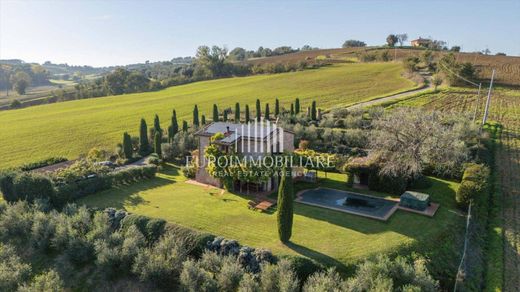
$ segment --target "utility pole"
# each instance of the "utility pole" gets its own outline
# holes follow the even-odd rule
[[[495,74],[495,69],[493,69],[492,74],[490,85],[488,92],[486,104],[485,110],[482,122],[482,127],[486,122],[489,110],[490,101],[491,97],[491,92],[494,78]]]
[[[480,97],[481,87],[482,83],[479,83],[479,86],[477,96],[476,102],[475,109],[473,117],[473,123],[475,123],[476,119],[476,117],[480,101]]]

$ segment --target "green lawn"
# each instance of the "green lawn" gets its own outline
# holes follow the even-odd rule
[[[228,193],[221,195],[219,190],[206,188],[185,183],[185,179],[175,167],[168,165],[156,178],[148,181],[103,192],[83,198],[79,203],[84,203],[90,206],[123,208],[131,212],[159,218],[233,239],[237,239],[243,244],[255,247],[266,247],[279,255],[288,254],[300,254],[323,262],[345,268],[359,260],[378,253],[396,252],[413,244],[424,245],[439,237],[448,228],[448,223],[458,220],[465,220],[455,210],[454,194],[458,184],[454,182],[434,178],[430,178],[433,184],[430,188],[424,191],[430,193],[434,202],[440,202],[441,206],[434,218],[427,217],[398,210],[388,221],[384,222],[317,207],[296,203],[292,243],[286,247],[277,240],[276,213],[262,213],[247,209],[248,198]],[[327,180],[320,173],[321,180],[320,185],[345,189],[345,174],[328,174]],[[297,188],[310,187],[298,185]],[[371,192],[377,195],[385,195]]]
[[[318,101],[318,107],[327,108],[348,104],[412,88],[414,83],[400,76],[403,66],[392,63],[372,63],[370,64],[343,64],[312,70],[279,74],[213,80],[172,87],[159,91],[65,102],[0,112],[0,157],[0,168],[12,166],[53,156],[65,156],[72,159],[94,147],[99,147],[111,150],[121,141],[123,132],[127,131],[132,135],[137,135],[140,117],[144,117],[152,125],[154,113],[158,113],[162,121],[162,127],[166,129],[169,124],[172,108],[176,109],[180,120],[185,119],[191,123],[193,106],[198,103],[200,113],[210,119],[214,102],[222,109],[226,107],[234,107],[234,102],[240,102],[243,110],[248,103],[254,111],[255,99],[260,98],[262,102],[270,102],[273,108],[274,98],[279,98],[283,107],[289,108],[295,97],[301,97],[303,109],[314,99]]]

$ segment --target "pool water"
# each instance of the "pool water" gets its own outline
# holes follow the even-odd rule
[[[301,193],[297,201],[303,203],[320,206],[363,216],[373,217],[377,219],[386,220],[395,210],[398,203],[390,200],[349,192],[339,190],[324,188],[318,188],[316,189],[308,190]]]

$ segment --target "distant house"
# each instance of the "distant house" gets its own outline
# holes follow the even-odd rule
[[[218,179],[211,176],[206,169],[207,162],[204,156],[205,148],[212,143],[218,145],[220,150],[226,153],[231,153],[235,152],[244,156],[255,158],[262,157],[266,155],[279,154],[283,152],[294,152],[294,133],[283,129],[275,124],[267,122],[257,123],[243,124],[224,122],[214,122],[206,126],[197,132],[198,142],[198,155],[199,167],[196,173],[196,181],[220,187],[221,183]],[[277,185],[277,179],[273,177],[270,181],[251,187],[256,191],[272,191]],[[218,133],[222,133],[224,138],[211,143],[211,137]],[[236,181],[234,185],[243,184],[243,182]]]
[[[426,39],[419,37],[420,38],[411,41],[411,46],[414,47],[429,47],[429,46],[432,42],[432,40],[430,39]]]

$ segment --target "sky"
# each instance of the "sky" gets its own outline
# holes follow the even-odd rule
[[[360,1],[201,1],[84,1],[80,0],[62,1],[20,1],[0,0],[0,59],[21,59],[25,61],[42,63],[48,61],[78,65],[104,66],[167,60],[181,56],[193,56],[199,45],[217,45],[229,48],[240,47],[256,50],[260,46],[273,48],[284,45],[300,47],[306,44],[322,48],[338,48],[346,39],[359,39],[370,45],[383,45],[387,35],[393,33],[407,33],[410,40],[422,36],[446,41],[448,46],[459,45],[465,51],[481,51],[489,47],[492,53],[503,52],[509,55],[520,55],[520,0],[486,1]]]

